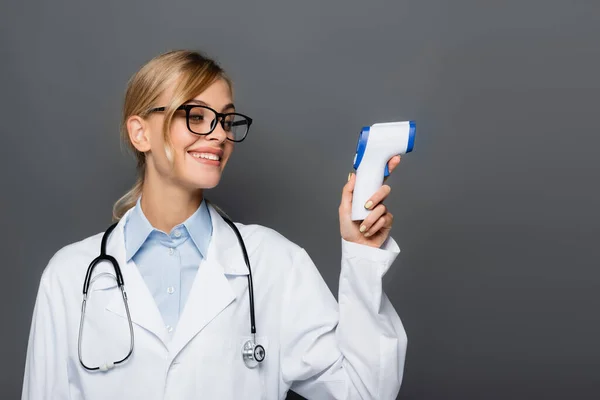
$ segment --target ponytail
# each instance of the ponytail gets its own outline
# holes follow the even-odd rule
[[[119,199],[116,202],[113,207],[113,221],[119,221],[128,210],[136,205],[137,201],[142,193],[142,189],[144,181],[143,176],[139,176],[136,182],[132,188]]]

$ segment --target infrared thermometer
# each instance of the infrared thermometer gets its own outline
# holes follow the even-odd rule
[[[369,199],[382,185],[385,177],[390,176],[387,164],[390,159],[396,155],[403,155],[413,150],[416,132],[416,123],[412,121],[403,121],[401,122],[377,123],[370,126],[363,127],[359,135],[357,147],[353,166],[356,171],[356,178],[352,202],[352,221],[364,220],[371,211],[365,208],[365,204]]]

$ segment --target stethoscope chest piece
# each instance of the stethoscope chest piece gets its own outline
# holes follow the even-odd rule
[[[258,364],[264,360],[266,356],[266,352],[263,346],[259,344],[257,344],[252,340],[247,340],[242,347],[242,354],[244,362],[248,368],[255,368]]]

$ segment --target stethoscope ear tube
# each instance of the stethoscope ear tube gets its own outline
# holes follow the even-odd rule
[[[133,326],[128,305],[126,293],[123,285],[119,288],[121,289],[124,306],[126,311],[130,334],[130,348],[125,357],[120,360],[112,362],[106,362],[100,366],[94,367],[90,367],[83,362],[82,353],[82,342],[85,314],[87,299],[87,295],[85,295],[82,304],[81,316],[79,328],[78,343],[78,355],[80,364],[86,369],[90,371],[107,371],[124,362],[132,355],[134,347],[134,337]]]
[[[78,355],[80,363],[84,368],[90,371],[108,371],[129,358],[133,352],[134,344],[134,337],[133,326],[128,305],[127,296],[124,287],[124,282],[120,267],[117,260],[113,256],[106,254],[106,245],[107,239],[118,223],[115,223],[108,228],[102,237],[101,254],[92,261],[89,266],[84,280],[83,291],[83,297],[79,330],[78,341]],[[97,367],[91,367],[86,365],[82,359],[82,341],[84,322],[88,294],[91,278],[94,269],[101,261],[107,261],[111,263],[115,272],[116,281],[121,291],[128,322],[130,333],[130,348],[126,356],[120,360],[113,362],[106,362],[102,365]]]
[[[249,301],[250,305],[251,333],[253,336],[256,332],[254,306],[253,282],[249,259],[246,248],[243,244],[243,240],[239,231],[232,221],[225,216],[221,214],[224,221],[228,223],[235,233],[239,241],[242,252],[243,252],[244,260],[248,268]]]
[[[89,288],[92,274],[94,269],[96,265],[102,261],[108,261],[112,264],[115,271],[116,280],[120,288],[124,283],[120,268],[115,258],[111,256],[106,254],[106,248],[108,237],[118,224],[118,222],[116,222],[107,229],[104,233],[101,242],[101,251],[100,255],[93,260],[90,264],[87,270],[83,285],[83,292],[84,296],[87,295]]]

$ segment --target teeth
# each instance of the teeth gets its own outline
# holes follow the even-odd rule
[[[193,157],[197,158],[201,158],[219,161],[220,159],[220,157],[214,154],[210,153],[199,153],[193,152],[195,153],[190,153]]]

